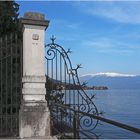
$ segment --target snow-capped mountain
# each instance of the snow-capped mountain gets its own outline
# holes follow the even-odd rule
[[[87,76],[91,77],[98,76],[102,76],[115,77],[133,77],[137,75],[128,74],[124,74],[111,72],[105,72],[107,73],[99,72],[101,73],[92,74],[88,74],[80,76],[82,77]]]
[[[83,75],[80,77],[80,81],[83,82],[87,82],[88,84],[88,86],[106,86],[111,89],[140,89],[140,76],[129,74],[114,73],[106,72],[108,73],[103,73],[89,74]]]

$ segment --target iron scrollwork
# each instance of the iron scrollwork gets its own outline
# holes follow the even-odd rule
[[[61,124],[68,124],[73,127],[73,121],[74,113],[66,108],[56,107],[55,103],[62,105],[66,107],[70,107],[70,108],[80,112],[81,111],[86,113],[90,113],[95,115],[98,116],[99,114],[98,110],[93,101],[94,96],[93,95],[91,99],[86,93],[83,89],[78,76],[78,69],[81,68],[81,65],[77,65],[76,69],[72,67],[72,64],[70,60],[69,55],[71,51],[69,48],[66,52],[63,47],[55,43],[55,39],[53,35],[51,39],[52,43],[45,45],[46,53],[46,57],[45,55],[47,69],[46,71],[47,79],[50,83],[46,83],[47,93],[47,98],[52,116],[56,119],[54,121],[58,123],[60,120]],[[88,117],[85,115],[78,113],[78,120],[79,128],[75,131],[89,131],[87,130],[93,131],[97,125],[98,124],[98,120],[94,120],[93,118]],[[57,117],[60,115],[62,117]],[[64,114],[66,115],[61,115]]]

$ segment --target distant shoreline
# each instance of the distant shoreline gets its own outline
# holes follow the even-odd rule
[[[106,86],[96,86],[88,87],[86,86],[82,88],[85,90],[108,90],[108,87]]]

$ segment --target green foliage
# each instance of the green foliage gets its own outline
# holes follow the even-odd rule
[[[19,5],[14,1],[0,1],[0,36],[11,33],[12,32],[18,32],[21,30],[17,27],[20,27],[18,26],[19,24],[18,15],[19,15],[18,11],[19,9]]]

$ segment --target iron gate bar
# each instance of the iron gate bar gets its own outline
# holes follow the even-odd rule
[[[7,134],[7,58],[5,62],[6,63],[5,67],[6,71],[5,69],[6,73],[4,76],[5,76],[5,98],[6,96],[5,100],[6,104],[5,103],[6,115],[5,114],[6,125],[5,123],[6,130],[5,130]],[[6,43],[5,44],[5,49],[7,53],[7,36],[6,34],[5,38],[4,38]]]
[[[0,56],[1,62],[0,66],[1,64],[0,70],[1,68],[0,74],[1,82],[0,87],[1,85],[1,92],[0,90],[1,96],[1,107],[2,105],[2,38],[0,38],[0,51],[1,49],[0,54],[1,58]],[[2,132],[2,125],[0,125],[0,135]],[[2,118],[0,118],[0,124],[2,124]],[[2,108],[0,108],[0,112],[2,115]]]
[[[21,89],[21,77],[22,71],[21,73],[22,65],[22,60],[21,62],[22,54],[22,47],[21,41],[18,37],[16,33],[11,33],[8,35],[6,35],[2,37],[0,37],[0,137],[5,137],[14,136],[14,137],[18,136],[18,116],[20,103]]]
[[[12,103],[12,82],[13,84],[12,73],[13,69],[12,65],[11,65],[11,74],[10,72],[11,82],[10,80],[11,84],[11,90],[10,88],[11,94],[10,92],[11,100],[11,105]],[[12,46],[12,37],[13,37],[11,33],[10,37],[10,41],[11,53],[12,54],[13,51]],[[10,123],[10,129],[11,127],[10,131],[12,131],[12,117]],[[12,64],[13,56],[11,55],[11,64]],[[10,112],[11,114],[12,112],[12,108],[9,109],[11,109]]]
[[[15,100],[17,101],[15,101],[17,105],[16,108],[16,112],[17,114],[18,110],[17,107],[18,109],[17,96],[18,98],[17,91],[17,85],[18,87],[17,78],[18,78],[17,75],[18,74],[16,74],[16,78],[15,82],[16,86],[16,96]],[[17,57],[17,52],[18,51],[17,48],[18,50],[17,45],[17,34],[15,34],[15,39],[16,43],[15,41],[16,46],[15,44],[16,49],[16,53],[15,53]],[[16,67],[15,65],[16,69],[15,67],[15,73],[17,73],[18,73],[17,62],[17,58],[16,59]],[[16,123],[16,131],[18,131],[18,123]],[[18,121],[18,117],[17,116],[16,121]]]

